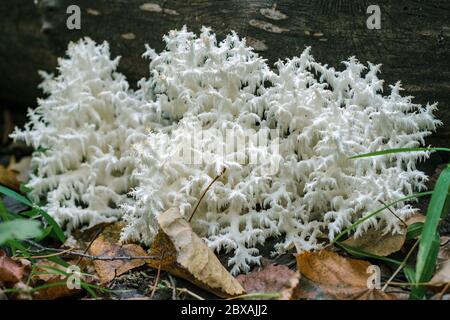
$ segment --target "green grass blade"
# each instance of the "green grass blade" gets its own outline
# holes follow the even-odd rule
[[[22,254],[23,257],[28,258],[30,257],[30,255],[27,250],[27,249],[23,244],[23,243],[17,240],[11,240],[7,242],[8,247],[9,246],[13,253],[13,255],[16,255],[18,249],[19,250],[20,250]]]
[[[52,227],[50,226],[48,226],[42,230],[42,234],[34,240],[37,241],[38,241],[38,242],[43,240],[43,239],[47,238],[52,231]]]
[[[8,221],[9,219],[8,211],[7,210],[3,203],[3,202],[0,198],[0,219],[3,221]]]
[[[84,283],[83,282],[79,285],[86,291],[87,291],[90,296],[95,299],[96,297],[97,299],[97,295],[94,290]]]
[[[398,266],[401,265],[402,262],[391,258],[375,255],[364,251],[359,249],[345,244],[341,242],[337,242],[336,245],[340,247],[349,253],[356,257],[361,258],[370,258],[382,261],[389,263],[391,263]]]
[[[406,278],[410,284],[414,284],[415,282],[415,272],[413,268],[407,265],[403,268],[403,271]]]
[[[437,229],[440,219],[445,216],[448,212],[444,212],[444,210],[448,196],[450,185],[450,166],[447,166],[441,173],[436,183],[435,188],[428,207],[425,221],[420,241],[416,267],[416,282],[419,283],[427,282],[431,279],[432,273],[436,264],[437,252],[435,251],[439,250],[439,237]]]
[[[45,259],[55,263],[67,268],[68,266],[69,268],[69,263],[65,261],[59,256],[52,256],[54,257],[49,257]]]
[[[22,195],[10,189],[0,185],[0,193],[8,196],[13,198],[22,203],[31,207],[32,207],[32,210],[26,212],[34,217],[36,211],[43,217],[52,228],[52,234],[54,234],[57,239],[63,243],[65,242],[66,238],[63,231],[53,218],[49,214],[32,203],[29,199]],[[1,206],[0,211],[1,213]]]
[[[398,199],[390,203],[371,213],[361,218],[337,235],[331,243],[332,244],[334,244],[346,234],[350,233],[352,230],[365,221],[380,213],[386,209],[399,202],[411,200],[420,197],[431,195],[433,194],[433,191],[426,191],[428,192],[424,192],[418,193]]]
[[[416,238],[421,235],[423,228],[424,223],[422,222],[417,222],[408,226],[407,230],[406,239],[407,240],[411,240]]]
[[[40,265],[39,268],[42,269],[51,270],[47,272],[44,272],[50,274],[62,275],[67,277],[71,275],[65,271],[53,266],[49,265]]]
[[[39,209],[39,212],[47,222],[52,228],[52,232],[61,243],[64,243],[66,240],[64,233],[61,228],[55,220],[47,213],[43,210]]]
[[[368,157],[379,156],[388,154],[392,154],[406,152],[428,151],[441,151],[450,152],[450,148],[444,148],[438,147],[436,148],[396,148],[384,150],[373,152],[362,154],[357,155],[349,157],[351,159],[364,158]]]
[[[31,209],[27,211],[20,212],[20,215],[30,218],[32,218],[38,216],[39,214],[38,210],[34,208]]]
[[[29,199],[22,195],[8,188],[1,185],[0,186],[0,193],[15,199],[16,200],[22,203],[31,207],[33,206],[33,204]]]

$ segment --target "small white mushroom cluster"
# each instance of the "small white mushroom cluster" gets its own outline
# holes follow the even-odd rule
[[[411,97],[402,97],[400,84],[392,85],[389,95],[382,96],[383,81],[378,79],[379,66],[370,64],[366,67],[353,58],[345,62],[342,72],[313,61],[309,48],[298,57],[277,62],[275,71],[233,32],[219,43],[207,27],[197,36],[184,28],[165,35],[166,50],[159,54],[148,47],[145,56],[151,59],[149,78],[140,82],[139,91],[131,91],[123,76],[115,72],[118,60],[110,60],[107,43],[97,46],[89,39],[69,46],[68,58],[59,61],[59,77],[46,77],[43,86],[49,97],[39,101],[39,107],[30,113],[30,122],[23,131],[17,130],[13,136],[34,146],[37,150],[33,157],[34,172],[29,183],[33,200],[42,202],[45,209],[70,230],[86,222],[89,226],[121,217],[128,223],[122,233],[123,240],[138,240],[149,244],[157,231],[155,217],[171,207],[178,207],[186,218],[190,217],[197,202],[213,179],[223,173],[207,192],[192,220],[193,229],[214,249],[234,252],[229,261],[233,273],[246,272],[261,259],[257,248],[271,236],[279,239],[273,251],[280,253],[295,247],[297,251],[318,249],[325,242],[360,218],[390,202],[422,189],[427,177],[415,167],[416,161],[429,155],[424,151],[353,160],[348,156],[391,148],[424,146],[424,140],[440,123],[433,115],[436,105],[420,106],[411,102]],[[394,206],[395,216],[388,209],[358,225],[356,237],[373,227],[394,233],[402,231],[399,218],[408,218],[415,210],[409,203],[399,202]],[[235,143],[232,148],[226,138],[231,131]]]

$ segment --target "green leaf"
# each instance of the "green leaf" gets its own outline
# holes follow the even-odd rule
[[[21,240],[33,238],[40,236],[42,232],[40,226],[40,222],[32,220],[20,219],[9,221],[0,224],[0,245],[12,240]]]
[[[13,255],[16,255],[16,250],[20,250],[22,255],[23,256],[27,258],[31,256],[30,255],[27,251],[27,248],[21,243],[23,242],[14,239],[8,241],[7,244],[11,249],[13,253]]]
[[[354,247],[348,245],[341,242],[336,242],[336,246],[337,245],[349,253],[359,258],[370,258],[382,261],[389,263],[391,263],[398,266],[401,265],[402,262],[391,258],[385,257],[380,256],[369,253]]]
[[[36,216],[38,214],[42,215],[42,216],[52,228],[52,234],[54,234],[56,238],[63,243],[65,242],[66,238],[63,231],[53,218],[47,213],[43,210],[34,205],[29,199],[22,195],[12,190],[0,185],[0,193],[8,196],[13,198],[22,203],[33,208],[23,214],[32,217]],[[0,209],[1,212],[1,206]]]
[[[405,276],[410,284],[413,285],[410,293],[409,300],[413,300],[422,299],[425,295],[426,292],[424,287],[422,286],[416,286],[414,285],[416,280],[416,275],[412,267],[407,266],[406,268],[406,265],[403,271],[404,271]]]
[[[413,268],[407,265],[403,268],[403,271],[405,275],[406,278],[410,284],[414,284],[415,282],[415,272]]]
[[[49,235],[52,231],[53,230],[52,226],[48,226],[42,230],[42,234],[38,237],[37,236],[36,241],[38,241],[38,242],[43,240],[44,239],[49,236]]]
[[[61,228],[55,220],[47,213],[43,210],[42,209],[38,209],[40,215],[41,214],[47,222],[52,228],[52,233],[54,233],[57,239],[62,243],[64,243],[66,240],[64,233]]]
[[[31,207],[33,206],[33,204],[29,199],[22,195],[10,189],[0,185],[0,193],[1,193],[14,199],[22,203]]]
[[[430,280],[436,264],[436,260],[439,247],[439,236],[437,229],[440,219],[444,217],[448,212],[444,211],[450,187],[450,167],[446,167],[441,173],[436,183],[435,188],[428,207],[425,221],[420,241],[416,266],[416,283],[428,282]]]
[[[4,205],[2,200],[0,200],[0,219],[4,221],[8,221],[9,219],[8,211],[7,210],[5,206]]]
[[[25,185],[27,184],[21,183],[20,184],[19,191],[24,194],[26,194],[32,191],[33,190]]]
[[[421,235],[423,228],[424,223],[422,222],[417,222],[408,226],[407,230],[406,239],[407,240],[411,240],[416,238]]]
[[[450,152],[450,148],[441,148],[437,147],[439,148],[396,148],[384,150],[373,152],[362,154],[356,155],[349,158],[351,159],[364,158],[369,157],[378,156],[382,155],[399,153],[406,152],[428,151],[441,151]]]
[[[91,287],[90,289],[90,286],[83,282],[81,282],[80,285],[83,289],[87,291],[90,296],[95,299],[96,297],[97,299],[97,294],[95,292]]]
[[[39,211],[35,208],[32,208],[31,210],[20,212],[20,215],[25,216],[29,218],[31,218],[35,217],[39,215]]]

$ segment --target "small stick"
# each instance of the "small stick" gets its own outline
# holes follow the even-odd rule
[[[395,277],[405,266],[410,256],[419,243],[419,240],[417,240],[414,244],[413,246],[407,254],[404,259],[401,263],[396,270],[384,285],[382,289],[380,290],[384,291],[387,289],[388,285],[392,282]]]
[[[206,194],[207,192],[214,183],[223,175],[226,170],[226,168],[223,168],[222,172],[214,178],[210,184],[207,187],[198,201],[195,208],[194,208],[193,212],[188,220],[188,222],[191,222],[192,219],[199,206],[199,205]]]
[[[92,260],[110,261],[121,260],[138,260],[140,259],[145,260],[154,259],[158,256],[150,256],[152,255],[146,256],[98,256],[86,254],[82,252],[63,250],[65,249],[49,248],[45,247],[33,241],[29,240],[24,240],[34,246],[40,249],[34,252],[51,251],[60,253],[60,255],[64,255],[75,256],[86,258]]]
[[[381,200],[377,200],[386,207],[387,207],[388,210],[398,219],[399,219],[406,228],[408,227],[407,223],[396,214],[394,212],[388,205]]]
[[[29,258],[36,259],[42,259],[57,256],[66,254],[74,249],[71,248],[69,249],[68,249],[58,252],[46,255],[42,255],[32,256]]]
[[[191,291],[186,288],[177,288],[172,286],[171,284],[167,283],[166,282],[166,287],[173,289],[174,289],[179,292],[181,292],[187,294],[188,294],[193,297],[199,300],[205,300],[204,298]]]
[[[449,289],[450,285],[450,282],[448,282],[444,287],[442,291],[437,295],[437,299],[440,300],[442,300],[445,293]]]
[[[91,240],[90,242],[84,251],[84,254],[88,254],[87,253],[95,240],[97,239],[100,234],[101,233],[102,233],[105,228],[104,226],[103,226],[99,228],[99,229]],[[84,257],[79,257],[78,262],[77,260],[76,266],[80,266],[79,265]]]
[[[160,276],[161,271],[161,267],[162,261],[164,257],[164,252],[161,256],[161,258],[159,264],[155,281],[150,297],[150,299],[152,299],[156,291]]]

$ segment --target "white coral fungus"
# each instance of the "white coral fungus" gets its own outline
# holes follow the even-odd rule
[[[122,216],[120,205],[127,201],[127,194],[135,184],[131,175],[134,168],[134,158],[130,152],[132,143],[145,137],[144,132],[144,123],[149,122],[149,112],[146,112],[147,105],[137,99],[138,93],[132,93],[128,88],[128,83],[122,74],[115,72],[119,59],[110,60],[109,46],[106,42],[98,46],[90,38],[68,45],[67,58],[58,60],[59,75],[55,76],[43,73],[44,81],[40,86],[49,97],[38,100],[38,108],[29,110],[29,122],[23,131],[16,129],[11,137],[24,141],[36,149],[32,158],[32,172],[28,187],[32,189],[30,196],[36,203],[40,203],[68,232],[83,224],[90,227],[99,223],[113,221]]]
[[[122,232],[123,240],[137,240],[150,243],[157,230],[155,217],[171,207],[178,207],[187,218],[209,183],[226,167],[225,172],[206,194],[192,221],[194,229],[212,248],[234,252],[229,261],[233,273],[246,272],[261,259],[257,247],[271,237],[279,238],[273,252],[282,253],[294,247],[299,251],[318,249],[326,238],[330,239],[360,218],[393,201],[425,187],[426,176],[415,167],[416,161],[429,155],[425,151],[351,160],[348,156],[391,148],[419,147],[440,122],[433,117],[434,105],[420,106],[411,102],[411,97],[402,97],[400,83],[390,86],[390,95],[382,95],[383,81],[378,79],[379,65],[364,66],[353,57],[344,63],[344,71],[338,71],[314,61],[308,48],[298,57],[277,62],[275,72],[233,32],[219,43],[209,29],[203,28],[199,37],[183,28],[165,35],[166,50],[159,54],[148,47],[145,56],[150,58],[150,78],[140,82],[140,91],[131,91],[122,75],[114,72],[118,61],[110,61],[107,44],[96,46],[89,39],[70,45],[67,59],[60,60],[59,77],[47,77],[43,86],[49,97],[39,101],[39,107],[30,113],[30,123],[24,131],[16,131],[15,137],[42,149],[32,157],[36,172],[29,183],[34,200],[44,200],[46,210],[70,229],[84,223],[94,224],[123,215],[128,224]],[[401,232],[401,221],[416,210],[409,204],[399,201],[393,208],[395,215],[386,210],[360,224],[355,235],[360,236],[370,227],[393,233]],[[255,144],[247,137],[261,133],[264,143]],[[231,131],[238,146],[230,148],[226,136]],[[201,155],[200,161],[186,161],[186,154]],[[146,126],[152,129],[144,135]],[[258,161],[249,161],[256,155]]]

